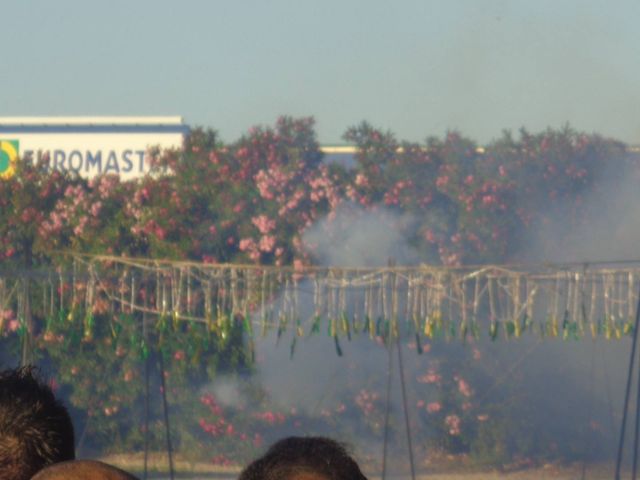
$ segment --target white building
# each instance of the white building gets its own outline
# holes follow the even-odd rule
[[[0,117],[0,177],[7,177],[11,175],[14,162],[21,161],[33,161],[44,158],[49,158],[49,168],[64,171],[73,171],[88,178],[105,173],[119,174],[123,179],[137,178],[145,174],[149,168],[144,159],[149,148],[171,149],[182,147],[184,137],[189,128],[178,115],[168,117]]]

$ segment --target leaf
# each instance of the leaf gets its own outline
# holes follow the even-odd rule
[[[338,356],[341,357],[343,356],[343,353],[340,345],[339,340],[337,335],[334,336],[335,349]]]
[[[297,341],[297,337],[298,336],[294,335],[290,346],[290,353],[289,357],[291,361],[292,360],[294,356]]]
[[[348,341],[351,341],[351,331],[350,324],[348,320],[347,314],[343,312],[342,315],[342,323],[343,331],[346,331]]]
[[[310,334],[317,334],[320,332],[320,328],[321,318],[319,315],[314,316],[314,317],[311,329]]]
[[[492,341],[494,341],[497,339],[499,331],[499,323],[496,321],[492,321],[490,325],[489,334]]]
[[[243,324],[244,330],[248,335],[253,336],[253,330],[250,316],[248,313],[243,316]]]
[[[362,333],[371,333],[372,327],[372,326],[370,323],[371,320],[369,316],[367,315],[365,315],[364,322],[362,330]]]
[[[507,337],[512,337],[515,333],[515,326],[513,321],[506,321],[504,324]]]

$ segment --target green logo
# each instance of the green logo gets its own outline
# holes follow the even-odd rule
[[[0,140],[0,179],[9,179],[15,172],[15,167],[19,154],[19,140]]]

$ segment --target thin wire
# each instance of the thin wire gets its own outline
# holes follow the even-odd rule
[[[496,388],[507,380],[520,366],[526,359],[529,356],[542,344],[542,339],[538,339],[528,350],[524,352],[522,356],[513,363],[510,369],[501,376],[478,398],[477,402],[478,406],[482,405],[484,401],[488,396],[491,391]]]
[[[536,268],[561,269],[579,266],[631,264],[640,264],[640,259],[610,259],[606,260],[562,262],[516,263],[495,265],[489,264],[474,264],[458,266],[448,266],[424,264],[417,266],[358,267],[346,269],[338,267],[305,266],[301,272],[313,271],[344,270],[350,270],[363,272],[380,271],[396,271],[420,269],[444,270],[449,271],[462,271],[468,269],[497,268],[502,269],[524,269],[531,270]],[[123,257],[108,255],[101,255],[68,251],[53,251],[57,253],[76,258],[86,258],[105,261],[124,263],[137,266],[142,264],[156,266],[165,265],[169,266],[174,265],[203,267],[203,262],[187,261],[180,261],[164,259],[153,259],[137,257]],[[294,266],[282,266],[226,263],[224,264],[206,265],[206,269],[215,269],[222,270],[232,268],[239,268],[276,271],[292,271],[299,273]]]

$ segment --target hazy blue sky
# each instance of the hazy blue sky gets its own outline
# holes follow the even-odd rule
[[[602,132],[632,143],[640,143],[640,1],[577,0],[405,0],[240,1],[150,0],[24,0],[2,2],[0,93],[0,115],[183,115],[189,124],[215,127],[225,140],[233,140],[254,124],[272,124],[279,114],[316,117],[321,143],[340,143],[344,129],[364,119],[395,132],[401,139],[420,140],[455,127],[482,144],[501,134],[502,129],[524,126],[534,131],[568,122],[579,130]]]

